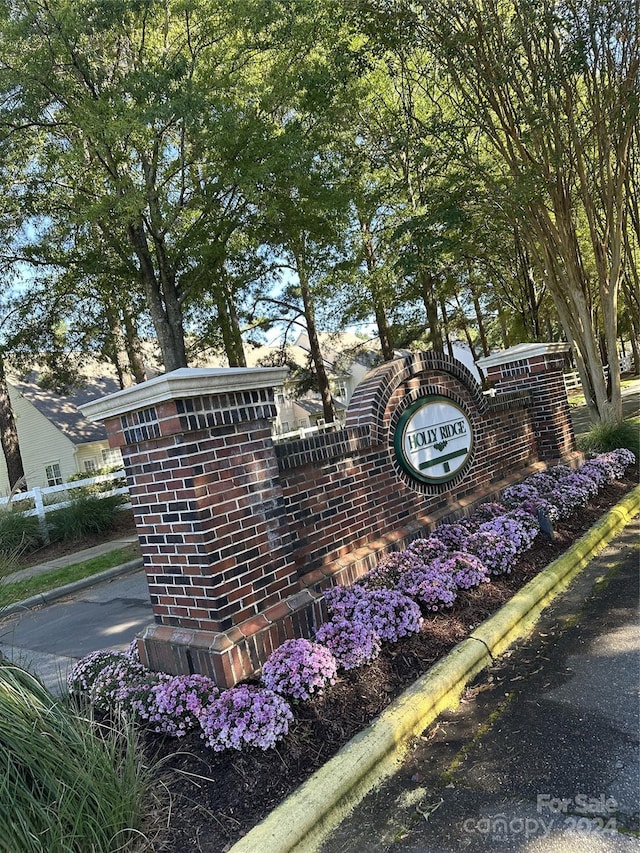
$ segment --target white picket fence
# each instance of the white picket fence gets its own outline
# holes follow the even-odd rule
[[[567,392],[578,390],[582,389],[581,381],[578,372],[576,370],[564,373],[564,379],[565,387]],[[621,372],[629,372],[632,367],[632,360],[631,356],[621,356],[619,360]],[[608,378],[608,364],[603,367],[605,378]]]
[[[328,423],[319,423],[312,426],[299,428],[298,430],[281,433],[272,435],[272,440],[276,443],[281,443],[291,441],[338,430],[342,428],[342,424],[336,421]]]
[[[116,482],[124,478],[125,474],[122,470],[116,472],[65,483],[51,487],[35,488],[25,492],[19,492],[9,497],[0,497],[0,511],[11,504],[15,510],[26,516],[37,516],[45,541],[49,540],[46,518],[47,514],[59,509],[69,506],[72,502],[72,494],[74,490]],[[124,486],[117,486],[111,489],[96,491],[95,495],[101,498],[116,495],[128,495],[128,488]],[[127,502],[122,504],[121,509],[130,508],[131,504]]]

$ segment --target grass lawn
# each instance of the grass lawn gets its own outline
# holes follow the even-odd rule
[[[567,395],[569,404],[571,407],[578,406],[582,406],[586,405],[586,401],[582,391],[573,391]],[[633,378],[621,380],[621,389],[623,390],[632,386],[638,382],[638,377],[633,377]]]
[[[139,557],[139,548],[135,545],[130,545],[107,553],[89,560],[53,570],[31,578],[14,582],[3,582],[0,578],[0,608],[7,605],[50,590],[57,587],[85,578],[135,559]]]

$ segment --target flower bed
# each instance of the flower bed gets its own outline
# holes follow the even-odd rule
[[[561,552],[633,483],[620,481],[631,459],[626,451],[616,451],[585,464],[577,474],[561,467],[544,475],[536,475],[504,494],[504,505],[485,504],[466,523],[439,528],[434,536],[414,542],[406,551],[387,556],[380,565],[349,589],[336,588],[327,595],[331,619],[317,631],[316,642],[295,639],[277,650],[264,667],[263,685],[255,683],[220,692],[211,684],[201,684],[190,704],[173,700],[158,713],[158,702],[150,709],[156,692],[176,694],[176,676],[141,674],[133,662],[130,685],[122,676],[127,667],[121,660],[105,659],[107,675],[99,673],[96,659],[81,661],[69,685],[103,701],[105,696],[163,734],[182,737],[180,752],[167,766],[167,782],[176,796],[186,796],[184,811],[178,808],[168,848],[176,851],[193,849],[188,839],[204,813],[185,804],[194,797],[214,813],[207,838],[219,837],[206,848],[216,852],[258,820],[385,707],[402,690]],[[538,535],[537,512],[541,507],[548,518],[550,506],[557,509],[557,534],[554,543]],[[197,791],[182,771],[202,775]],[[160,748],[170,755],[172,741],[165,737]],[[602,499],[585,510],[584,497],[593,501],[594,494]],[[91,677],[101,686],[98,691],[91,687]],[[557,499],[566,493],[576,499]],[[578,518],[574,506],[583,508]]]

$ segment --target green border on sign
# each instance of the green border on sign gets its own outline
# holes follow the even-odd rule
[[[460,474],[474,449],[474,438],[471,420],[463,408],[450,398],[443,395],[428,395],[417,400],[402,414],[395,429],[393,441],[396,458],[402,469],[414,480],[427,484],[440,484],[448,482]],[[470,443],[466,455],[466,459],[461,466],[449,475],[441,477],[429,477],[422,474],[407,461],[404,451],[404,434],[407,423],[417,411],[426,406],[438,402],[442,402],[458,410],[469,424],[470,430]],[[462,455],[461,452],[456,452],[455,456]],[[443,461],[439,458],[438,462]]]

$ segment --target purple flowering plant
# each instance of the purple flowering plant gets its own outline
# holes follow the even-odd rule
[[[421,568],[404,572],[399,581],[399,590],[409,597],[414,599],[424,605],[428,610],[437,611],[452,605],[456,597],[456,587],[451,575],[442,570],[441,562],[437,560],[430,564],[425,565]]]
[[[557,507],[561,517],[566,518],[570,516],[580,508],[587,505],[589,498],[589,492],[583,478],[574,472],[573,472],[558,480],[556,487],[548,498]]]
[[[116,692],[115,702],[122,711],[146,723],[149,719],[149,708],[153,702],[152,695],[154,688],[159,684],[169,680],[172,676],[166,673],[148,671]]]
[[[464,550],[464,545],[469,534],[469,529],[464,525],[460,523],[452,523],[450,524],[443,524],[437,527],[435,531],[435,537],[450,551]]]
[[[108,710],[117,705],[124,690],[147,676],[148,670],[138,661],[133,660],[122,652],[121,658],[105,665],[86,690],[89,701],[98,708],[102,710]]]
[[[349,618],[353,613],[359,601],[366,593],[366,588],[357,583],[349,587],[346,587],[338,585],[331,587],[324,592],[324,599],[330,613],[335,615],[339,615]]]
[[[99,675],[107,666],[125,661],[129,659],[126,653],[113,649],[105,649],[92,652],[77,661],[70,670],[67,677],[67,685],[70,692],[79,694],[87,693]]]
[[[424,563],[428,563],[435,559],[442,557],[447,553],[448,549],[444,542],[437,535],[433,534],[427,538],[421,538],[413,540],[408,547],[405,552],[416,556]],[[406,565],[405,568],[417,568],[417,566]]]
[[[364,574],[354,585],[357,587],[369,590],[388,588],[389,589],[394,588],[396,584],[400,573],[404,567],[404,552],[399,552],[395,551],[384,555],[380,560],[375,567]]]
[[[376,566],[356,581],[351,588],[358,596],[363,589],[369,591],[383,589],[395,589],[402,573],[412,569],[419,569],[436,556],[442,555],[447,550],[443,543],[431,536],[427,539],[421,539],[413,541],[405,550],[392,552],[383,556]],[[343,615],[349,615],[356,606],[356,601],[353,597],[350,608],[342,608]]]
[[[160,672],[154,682],[152,678],[147,690],[144,682],[134,686],[129,693],[123,696],[132,708],[133,712],[155,732],[179,738],[198,726],[200,716],[204,708],[219,696],[220,691],[211,678],[198,674],[172,676]]]
[[[540,495],[538,490],[534,485],[524,482],[507,487],[503,494],[503,500],[508,509],[512,509],[521,508],[524,503],[534,505]]]
[[[231,749],[241,750],[246,747],[254,747],[264,750],[271,748],[288,733],[290,723],[293,719],[292,711],[285,699],[273,691],[251,685],[240,685],[221,692],[219,696],[202,708],[199,717],[203,740],[216,751]]]
[[[557,482],[558,480],[562,479],[572,472],[572,469],[568,466],[564,464],[559,464],[546,469],[545,474],[553,479]]]
[[[506,513],[480,525],[478,532],[489,532],[510,543],[514,546],[516,555],[524,553],[531,545],[539,529],[537,523],[530,514],[519,510],[511,510]]]
[[[345,670],[352,670],[371,662],[380,654],[381,646],[381,640],[370,623],[361,620],[349,619],[337,613],[317,629],[315,636],[317,642],[326,646],[334,656],[341,668]]]
[[[604,461],[610,465],[615,479],[619,479],[623,477],[627,467],[636,462],[636,457],[634,453],[626,448],[620,448],[598,455],[596,458]]]
[[[495,502],[486,502],[481,504],[474,510],[470,519],[470,528],[477,528],[481,524],[503,514],[507,511],[507,507],[503,503]]]
[[[287,640],[272,653],[263,666],[261,680],[267,688],[279,694],[298,700],[308,700],[314,694],[322,692],[326,686],[335,683],[337,672],[337,662],[330,649],[320,644],[303,638]]]
[[[498,575],[510,573],[517,556],[517,547],[515,543],[505,537],[501,529],[493,527],[493,521],[483,522],[482,528],[470,536],[467,542],[467,551],[476,556],[487,569],[491,575]]]
[[[416,602],[397,590],[384,589],[370,592],[358,602],[353,613],[354,621],[361,621],[370,625],[382,641],[397,642],[400,638],[420,631],[423,622],[420,609]]]
[[[530,505],[526,503],[522,506],[524,511],[533,516],[538,517],[538,511],[542,512],[550,522],[554,523],[561,519],[560,513],[558,507],[545,497],[539,497],[534,503]]]
[[[469,589],[489,580],[489,572],[487,568],[477,556],[461,551],[457,551],[440,561],[440,566],[442,571],[451,575],[453,582],[458,589]]]
[[[585,474],[591,478],[597,485],[599,490],[603,489],[607,485],[612,482],[615,478],[613,470],[610,464],[602,460],[595,459],[585,462],[579,469],[580,473]]]
[[[548,495],[555,488],[556,482],[555,478],[544,472],[537,472],[527,477],[524,483],[533,486],[540,495]]]

